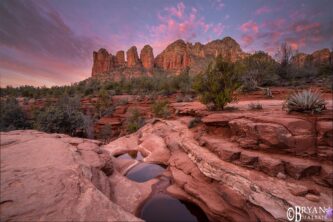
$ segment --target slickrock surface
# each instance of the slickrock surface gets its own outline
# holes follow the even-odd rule
[[[35,131],[14,131],[6,133],[1,133],[1,176],[0,215],[1,221],[141,221],[115,203],[111,183],[108,177],[114,174],[113,164],[111,157],[107,152],[100,149],[100,142],[96,141],[71,137],[59,134],[48,134]]]
[[[333,131],[332,102],[328,100],[327,109],[320,115],[289,114],[281,110],[281,100],[260,101],[265,108],[260,111],[248,110],[249,101],[242,101],[231,106],[238,107],[235,111],[210,112],[199,102],[172,103],[171,106],[176,114],[169,120],[153,119],[135,133],[117,139],[104,146],[97,141],[71,137],[58,134],[48,134],[35,131],[15,131],[1,134],[1,220],[118,220],[127,221],[140,220],[132,214],[137,214],[145,200],[153,194],[156,185],[162,180],[158,177],[142,183],[132,181],[123,176],[137,164],[139,160],[114,158],[129,151],[140,151],[143,156],[143,162],[162,164],[168,166],[163,175],[171,183],[166,185],[166,192],[182,200],[193,202],[202,208],[211,221],[287,221],[286,214],[289,207],[302,206],[310,207],[319,206],[332,207],[333,187],[332,135]],[[197,124],[188,128],[194,117],[202,119]],[[126,98],[130,101],[134,98],[123,95],[113,98],[119,100]],[[125,110],[115,111],[120,115],[125,115]]]
[[[236,141],[230,139],[235,136],[232,132],[217,134],[210,135],[209,125],[205,126],[198,126],[198,129],[189,129],[184,123],[185,117],[179,120],[157,120],[146,125],[137,132],[129,137],[119,139],[103,147],[111,153],[119,153],[131,150],[138,150],[146,155],[143,161],[168,164],[173,183],[166,190],[178,198],[193,202],[200,206],[212,221],[266,221],[287,220],[286,215],[287,209],[296,205],[301,206],[331,206],[332,192],[330,178],[333,172],[331,161],[319,161],[315,156],[307,158],[295,155],[262,151],[257,149],[244,148]],[[303,133],[312,132],[313,128],[306,128],[307,124],[299,120],[292,119],[288,121],[279,119],[269,121],[284,125],[292,130],[287,133]],[[262,130],[274,141],[267,144],[267,150],[274,146],[279,136],[273,130]],[[272,125],[268,120],[261,124],[264,129],[271,129]],[[226,128],[233,118],[229,118],[221,128]],[[292,127],[301,124],[299,129]]]

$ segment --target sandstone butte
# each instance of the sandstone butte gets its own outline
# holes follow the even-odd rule
[[[327,101],[327,109],[322,115],[309,117],[297,114],[288,114],[280,110],[283,100],[261,100],[265,109],[261,111],[251,111],[247,109],[249,101],[242,101],[236,104],[238,111],[230,112],[209,112],[205,106],[198,102],[171,103],[172,110],[179,115],[170,120],[153,119],[135,133],[117,139],[105,145],[98,141],[71,137],[61,134],[49,134],[31,130],[1,133],[1,172],[0,221],[142,221],[136,216],[143,202],[154,192],[160,179],[155,178],[143,183],[138,183],[128,179],[124,175],[128,170],[139,162],[135,160],[116,159],[117,155],[131,151],[140,151],[144,157],[143,162],[166,164],[168,167],[163,175],[171,181],[164,191],[180,199],[194,203],[200,207],[211,221],[287,221],[286,213],[289,207],[300,206],[316,207],[323,206],[332,208],[333,166],[333,134],[332,101]],[[191,129],[187,125],[196,117],[201,117],[201,123]]]
[[[93,52],[93,61],[92,76],[97,76],[117,70],[118,67],[138,68],[142,67],[147,70],[151,70],[155,68],[161,69],[176,74],[185,69],[188,68],[194,73],[198,73],[214,58],[220,55],[224,58],[232,62],[242,59],[249,55],[243,51],[238,43],[232,37],[225,37],[225,38],[212,41],[206,44],[202,44],[198,42],[194,44],[179,39],[167,46],[161,53],[154,57],[153,48],[149,45],[145,45],[140,52],[140,58],[138,55],[137,49],[134,45],[126,52],[127,62],[125,60],[124,51],[118,51],[115,56],[113,55],[103,48],[96,52]],[[309,54],[300,53],[294,56],[292,62],[300,66],[311,65],[319,66],[323,64],[333,64],[333,53],[328,49],[322,49]]]

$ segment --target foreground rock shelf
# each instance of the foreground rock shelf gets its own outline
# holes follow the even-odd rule
[[[29,220],[136,221],[140,221],[146,205],[154,200],[155,195],[166,195],[179,200],[199,206],[210,221],[287,221],[286,214],[289,207],[300,206],[314,207],[319,206],[332,207],[333,163],[330,157],[333,150],[331,142],[333,126],[331,116],[312,117],[283,114],[279,111],[258,113],[252,112],[231,112],[211,113],[201,108],[199,112],[193,112],[192,108],[198,103],[185,105],[177,105],[178,113],[183,116],[172,120],[154,119],[135,133],[118,139],[106,145],[97,141],[71,137],[59,134],[48,134],[35,131],[14,131],[1,134],[1,221],[12,220]],[[138,182],[131,180],[125,176],[131,169],[135,170],[142,162],[146,164],[160,164],[168,167],[157,174]],[[188,126],[193,117],[185,115],[203,116],[202,121],[189,130]]]

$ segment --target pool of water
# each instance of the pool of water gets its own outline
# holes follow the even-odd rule
[[[143,160],[143,156],[142,156],[141,152],[135,151],[129,151],[129,152],[116,156],[116,158],[121,159],[128,159],[139,160]]]
[[[197,206],[193,204],[181,201],[169,195],[161,193],[156,194],[145,203],[142,208],[139,217],[143,219],[148,222],[159,221],[167,221],[176,222],[180,221],[185,222],[209,221],[204,212]]]
[[[162,174],[165,170],[165,166],[160,165],[156,164],[146,163],[139,163],[139,164],[130,169],[126,174],[127,178],[137,182],[145,182]]]

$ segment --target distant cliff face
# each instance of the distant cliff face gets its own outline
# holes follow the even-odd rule
[[[154,58],[153,49],[152,47],[148,45],[144,46],[140,53],[140,58],[138,55],[137,48],[134,46],[127,50],[126,54],[127,60],[125,61],[124,51],[118,51],[115,56],[103,49],[93,53],[94,61],[92,72],[92,76],[95,76],[100,73],[110,73],[118,67],[135,67],[139,68],[141,67],[147,70],[150,70],[155,67],[171,72],[176,73],[186,68],[199,67],[203,60],[207,61],[207,58],[213,58],[221,54],[224,58],[233,62],[245,57],[247,55],[241,49],[238,43],[230,37],[227,37],[221,40],[215,40],[204,45],[198,42],[194,44],[184,42],[183,40],[177,40],[166,47],[166,49]]]
[[[143,73],[145,69],[149,74],[153,68],[157,68],[176,74],[189,67],[191,73],[197,73],[201,71],[216,57],[220,55],[225,59],[231,62],[235,62],[248,56],[250,54],[243,52],[239,44],[232,37],[225,37],[225,38],[212,41],[206,44],[202,44],[198,42],[194,44],[186,42],[180,39],[170,44],[158,55],[154,59],[153,49],[151,46],[147,45],[143,47],[139,57],[136,46],[132,46],[126,53],[127,61],[125,61],[125,55],[124,51],[118,51],[115,56],[114,56],[105,49],[101,49],[97,52],[93,52],[93,61],[92,76],[95,76],[99,74],[115,72],[124,74],[126,78],[129,71],[136,71],[134,76],[138,76],[138,73]],[[318,66],[322,64],[333,64],[333,56],[329,49],[322,49],[310,54],[299,53],[292,59],[292,63],[299,66],[310,65]],[[132,69],[122,69],[122,72],[116,69],[120,67],[125,68],[127,67]]]

